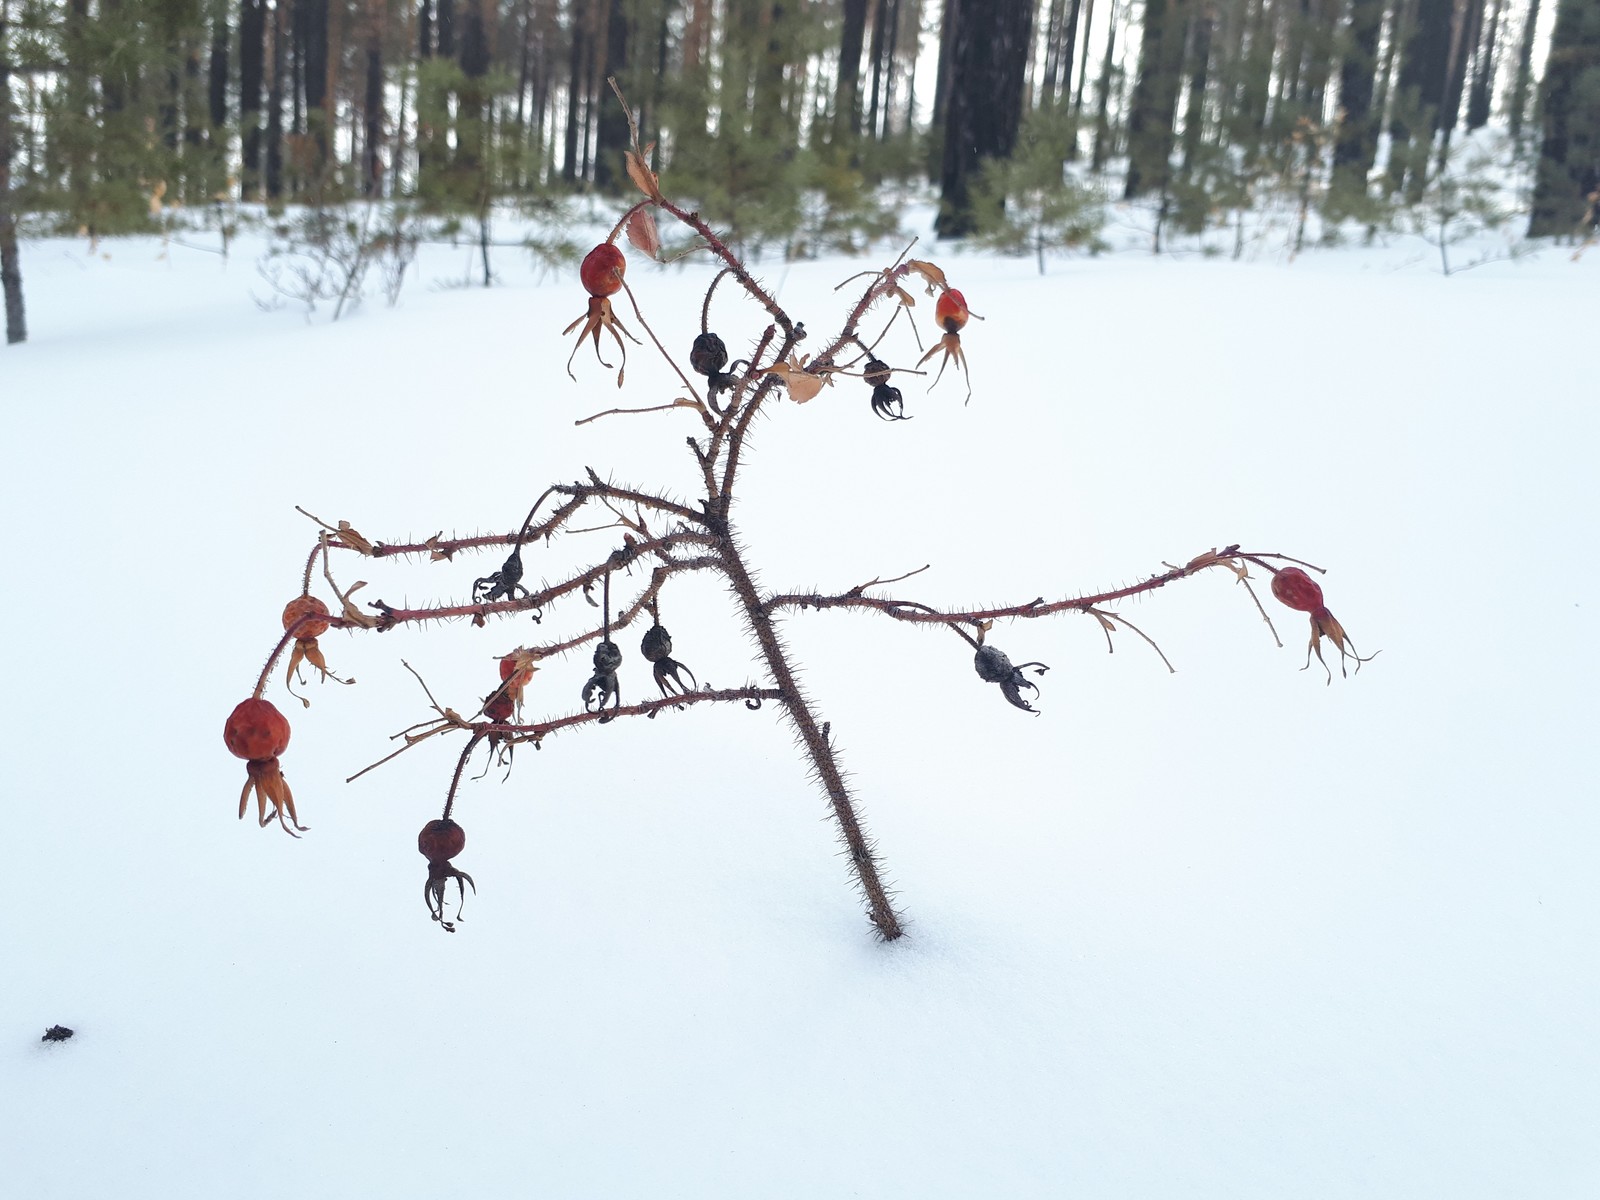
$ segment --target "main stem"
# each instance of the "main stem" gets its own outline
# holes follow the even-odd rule
[[[869,918],[883,940],[892,942],[905,932],[880,877],[875,856],[866,837],[827,737],[798,685],[773,622],[746,567],[726,519],[714,521],[722,566],[740,601],[749,627],[757,640],[784,707],[826,793],[868,909]]]

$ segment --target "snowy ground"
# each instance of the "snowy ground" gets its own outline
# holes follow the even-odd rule
[[[1078,617],[996,629],[1011,657],[1048,661],[1037,719],[1007,707],[954,638],[866,617],[797,614],[786,626],[913,924],[900,944],[873,943],[789,734],[773,711],[698,710],[564,735],[465,790],[458,809],[479,891],[453,938],[427,920],[414,833],[439,807],[458,746],[436,741],[346,787],[397,730],[428,715],[404,657],[447,703],[470,710],[493,679],[493,656],[544,633],[525,623],[323,639],[331,661],[360,683],[313,690],[309,712],[272,686],[296,733],[284,763],[312,831],[300,842],[234,819],[243,772],[218,735],[270,647],[315,531],[294,504],[379,538],[514,527],[544,483],[596,469],[686,492],[694,480],[685,413],[571,423],[618,400],[609,373],[581,354],[571,384],[560,329],[584,307],[579,289],[500,252],[501,288],[459,289],[469,252],[430,249],[396,310],[374,301],[338,324],[260,308],[251,239],[229,260],[146,241],[25,245],[31,343],[0,353],[0,490],[9,527],[2,787],[13,830],[0,1004],[0,1165],[16,1197],[807,1197],[1593,1197],[1600,1188],[1600,806],[1597,802],[1594,305],[1600,254],[1575,265],[1560,250],[1443,279],[1421,243],[1248,264],[1127,254],[1059,263],[1042,279],[1028,260],[941,259],[985,322],[968,328],[974,389],[905,387],[913,422],[879,424],[852,380],[760,427],[738,517],[768,586],[842,588],[932,564],[896,591],[932,602],[1017,601],[1112,586],[1231,541],[1322,563],[1329,604],[1373,662],[1349,680],[1302,672],[1305,618],[1276,608],[1283,650],[1227,575],[1193,579],[1127,609],[1179,667]],[[752,676],[751,650],[713,586],[669,589],[662,612],[683,661],[717,685]],[[662,336],[687,347],[706,271],[629,272]],[[466,559],[425,569],[364,564],[370,597],[461,595],[498,561]],[[785,303],[819,333],[840,310],[832,286],[861,263],[764,267]],[[529,694],[555,712],[575,706],[586,662],[551,663]],[[625,400],[658,404],[676,395],[664,371],[636,353]],[[760,328],[732,302],[715,322],[732,344]],[[56,1022],[78,1030],[64,1045],[37,1041]],[[622,683],[641,696],[648,678],[634,658]]]

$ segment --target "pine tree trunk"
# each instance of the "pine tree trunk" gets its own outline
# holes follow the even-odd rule
[[[367,11],[368,28],[367,33],[363,114],[364,136],[362,182],[363,195],[374,197],[382,195],[383,167],[381,152],[384,134],[384,74],[382,56],[385,11],[381,0],[369,0]]]
[[[3,295],[7,344],[19,344],[26,340],[26,324],[15,213],[12,204],[11,179],[14,148],[14,129],[11,107],[11,68],[9,53],[10,0],[0,0],[0,291]]]
[[[874,138],[879,136],[879,116],[881,91],[883,82],[885,31],[887,20],[888,0],[876,0],[870,49],[871,75],[870,98],[865,125],[867,137]]]
[[[1448,135],[1458,123],[1471,49],[1479,40],[1484,12],[1484,0],[1462,0],[1456,10],[1453,22],[1446,85],[1437,126]]]
[[[304,164],[315,203],[322,203],[332,127],[328,102],[329,56],[329,0],[296,0],[296,12],[304,14],[303,75],[307,132],[309,136],[308,162]]]
[[[1532,80],[1531,63],[1541,0],[1531,0],[1519,49],[1517,70],[1511,95],[1508,116],[1508,127],[1513,140],[1520,139],[1526,111],[1526,103]]]
[[[627,116],[607,85],[603,85],[597,99],[598,108],[594,176],[596,188],[609,195],[618,195],[631,186],[625,172],[624,153],[630,143]],[[607,0],[608,14],[605,26],[602,80],[616,77],[633,104],[637,101],[628,85],[633,81],[627,77],[630,65],[631,44],[634,36],[625,0]]]
[[[983,7],[968,0],[957,7],[951,41],[951,69],[944,132],[940,211],[935,224],[939,238],[966,236],[977,227],[971,191],[985,162],[1007,158],[1015,147],[1021,119],[1033,7],[1030,0],[993,0]]]
[[[1541,92],[1543,133],[1528,235],[1549,236],[1573,233],[1595,210],[1589,196],[1600,190],[1600,48],[1600,0],[1559,0]]]
[[[1168,182],[1185,33],[1185,0],[1146,0],[1138,77],[1128,122],[1129,164],[1123,197],[1129,199],[1165,188]]]
[[[1469,96],[1467,115],[1467,127],[1470,132],[1487,124],[1490,113],[1496,67],[1497,38],[1504,0],[1494,0],[1486,33],[1479,49],[1477,69]]]
[[[860,63],[863,48],[867,13],[867,0],[843,0],[841,42],[834,115],[834,136],[836,141],[846,137],[859,136],[861,128],[861,109],[859,93]]]
[[[240,13],[240,121],[242,166],[240,186],[241,200],[254,200],[259,195],[261,160],[261,111],[264,76],[265,26],[266,7],[263,0],[241,0]]]
[[[283,110],[287,60],[289,53],[291,12],[288,0],[279,0],[271,30],[271,58],[267,106],[265,152],[265,191],[270,202],[280,201],[283,195],[284,135]]]
[[[229,51],[230,31],[226,15],[226,8],[219,6],[213,21],[208,73],[208,108],[212,143],[225,147],[226,127],[228,118],[227,95],[230,68]]]
[[[1343,111],[1334,145],[1334,178],[1339,186],[1364,193],[1367,179],[1376,157],[1380,113],[1372,106],[1379,42],[1386,0],[1352,0],[1348,45],[1340,68],[1340,105]]]
[[[1091,156],[1091,169],[1096,172],[1102,171],[1112,151],[1112,136],[1109,119],[1109,104],[1112,74],[1115,58],[1115,44],[1118,10],[1117,0],[1112,0],[1108,24],[1106,47],[1097,84],[1097,94],[1095,132]]]
[[[564,138],[564,158],[561,177],[572,184],[584,177],[585,172],[579,160],[580,152],[579,142],[582,125],[582,111],[586,106],[584,66],[589,54],[589,41],[585,21],[587,2],[574,3],[570,32],[568,97]]]
[[[1182,142],[1183,158],[1183,170],[1187,173],[1192,168],[1194,159],[1201,143],[1204,123],[1204,110],[1212,48],[1214,11],[1205,7],[1194,16],[1190,53],[1189,93],[1184,117]]]
[[[1418,0],[1415,26],[1403,47],[1393,107],[1392,138],[1388,175],[1392,191],[1404,187],[1415,201],[1426,182],[1428,156],[1432,133],[1439,128],[1448,79],[1452,18],[1452,0]],[[1413,147],[1414,136],[1423,143]]]

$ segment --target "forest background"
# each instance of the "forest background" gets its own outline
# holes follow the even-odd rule
[[[320,214],[355,201],[387,201],[381,230],[364,223],[352,253],[400,250],[430,236],[476,236],[483,245],[483,282],[491,282],[492,214],[510,203],[550,234],[528,236],[529,249],[561,259],[577,248],[558,235],[575,194],[619,194],[628,120],[606,83],[614,77],[637,111],[658,171],[743,251],[801,257],[855,249],[894,231],[907,189],[937,192],[937,233],[1027,254],[1097,247],[1108,201],[1145,198],[1153,218],[1152,244],[1225,227],[1261,204],[1285,200],[1296,215],[1293,244],[1412,221],[1448,242],[1453,221],[1500,226],[1525,217],[1528,236],[1583,236],[1594,227],[1600,184],[1600,0],[1522,0],[773,0],[0,0],[0,254],[10,342],[26,336],[18,230],[107,236],[205,220],[228,236],[253,203],[308,206],[320,216],[300,233],[325,249],[339,228]],[[1492,123],[1506,135],[1455,158],[1451,140]]]

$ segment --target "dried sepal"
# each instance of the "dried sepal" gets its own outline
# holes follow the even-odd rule
[[[791,399],[798,403],[806,403],[817,395],[825,384],[832,383],[826,375],[812,373],[804,369],[808,356],[791,353],[790,358],[767,369],[764,373],[778,377],[785,386]]]
[[[627,220],[625,230],[629,243],[653,259],[659,258],[661,243],[659,231],[653,212],[648,208],[639,208],[634,210]]]
[[[907,261],[906,266],[920,276],[927,285],[927,294],[931,295],[948,286],[944,272],[933,263],[922,260],[911,259]]]
[[[630,149],[624,151],[627,173],[636,186],[652,201],[660,203],[663,199],[659,186],[659,177],[649,167],[647,158],[656,144],[652,142],[640,152]]]

